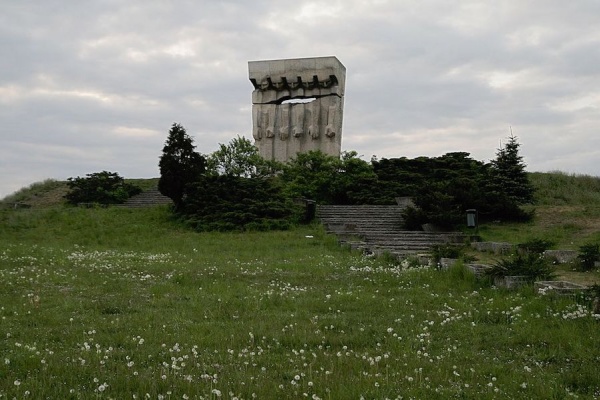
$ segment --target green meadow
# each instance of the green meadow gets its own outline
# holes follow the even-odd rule
[[[387,258],[371,258],[339,246],[317,223],[282,232],[196,233],[181,227],[164,207],[134,210],[115,208],[85,209],[55,206],[0,210],[0,399],[147,399],[449,399],[551,399],[600,397],[600,317],[592,315],[589,297],[564,298],[539,295],[531,287],[509,292],[475,279],[461,264],[445,272],[408,263],[394,264]],[[579,243],[597,236],[578,220],[574,222]],[[501,238],[511,226],[481,227],[490,238]],[[541,229],[526,225],[526,235],[540,235]],[[567,222],[563,221],[554,237],[563,237]],[[597,210],[587,203],[587,218]],[[557,207],[556,202],[538,207]]]

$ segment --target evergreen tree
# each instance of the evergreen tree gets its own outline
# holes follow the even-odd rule
[[[499,149],[496,155],[496,159],[490,162],[491,166],[492,190],[506,200],[516,205],[533,203],[534,199],[534,188],[530,182],[527,174],[525,170],[526,165],[519,153],[520,144],[512,133],[504,147]]]
[[[164,195],[172,199],[177,210],[181,209],[186,186],[191,183],[196,182],[205,171],[207,162],[205,158],[194,150],[196,146],[193,144],[193,140],[186,132],[185,128],[179,124],[174,123],[171,128],[159,162],[160,174],[161,174],[158,185],[159,191]]]

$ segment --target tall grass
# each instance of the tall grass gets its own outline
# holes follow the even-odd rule
[[[536,190],[535,194],[536,204],[541,205],[551,205],[555,206],[566,205],[600,205],[600,177],[576,174],[570,174],[557,171],[548,173],[530,173],[529,177]]]
[[[482,225],[479,231],[484,240],[503,241],[514,243],[522,243],[535,239],[542,239],[554,242],[556,248],[577,250],[580,246],[590,242],[600,242],[600,178],[591,176],[568,174],[560,172],[550,173],[530,173],[529,177],[535,189],[535,205],[524,207],[534,213],[534,219],[529,223],[506,223],[500,222]]]
[[[316,224],[284,232],[248,233],[195,233],[179,228],[164,208],[139,210],[58,208],[51,210],[5,210],[0,213],[0,375],[0,398],[240,398],[307,398],[312,399],[381,398],[592,398],[600,396],[600,378],[595,371],[600,357],[599,322],[592,316],[586,302],[540,296],[528,288],[516,293],[497,290],[480,283],[459,266],[444,272],[428,268],[405,268],[343,249]]]
[[[51,179],[46,179],[46,180],[34,183],[26,187],[24,187],[12,194],[0,199],[0,205],[11,205],[15,203],[25,202],[42,196],[46,196],[50,193],[58,189],[65,188],[67,183]]]
[[[24,203],[33,206],[55,206],[65,202],[63,196],[68,192],[67,181],[60,181],[53,179],[47,179],[42,181],[36,182],[24,187],[0,200],[0,208],[10,208],[16,203]],[[126,179],[125,181],[141,188],[143,191],[156,188],[157,187],[159,178],[151,178],[147,179]]]

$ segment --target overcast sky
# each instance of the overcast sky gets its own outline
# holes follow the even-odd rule
[[[600,176],[600,0],[481,1],[417,0],[342,1],[264,0],[241,1],[67,0],[0,1],[0,198],[34,182],[50,178],[62,180],[104,170],[116,172],[127,178],[159,177],[158,159],[172,122],[180,122],[194,139],[199,152],[207,154],[238,135],[251,139],[251,90],[247,62],[253,60],[328,56],[335,55],[347,68],[342,150],[355,150],[364,158],[438,156],[454,151],[466,151],[480,161],[490,161],[511,130],[518,137],[528,171],[560,171]]]

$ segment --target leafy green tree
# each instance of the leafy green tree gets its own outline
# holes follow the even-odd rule
[[[171,128],[159,161],[160,175],[158,186],[160,192],[173,200],[176,211],[181,208],[184,194],[186,186],[197,181],[206,170],[207,163],[205,157],[195,151],[195,146],[191,137],[186,132],[185,128],[179,124],[174,123]]]
[[[334,175],[336,174],[339,167],[339,161],[335,157],[329,156],[319,151],[312,151],[305,153],[300,153],[286,164],[282,176],[286,191],[290,197],[303,198],[314,200],[318,202],[330,202],[329,189]]]
[[[290,197],[311,199],[323,204],[358,204],[369,198],[377,178],[370,164],[360,159],[355,151],[344,152],[340,158],[327,155],[320,151],[311,151],[304,153],[300,153],[285,165],[281,178],[284,183],[285,189]]]
[[[282,168],[281,164],[274,161],[266,160],[259,155],[258,150],[251,141],[246,138],[238,136],[230,141],[228,145],[219,144],[219,149],[212,153],[208,158],[208,171],[210,174],[243,177],[262,177],[272,175]]]
[[[116,204],[125,202],[130,197],[141,192],[141,188],[125,182],[123,178],[114,172],[103,171],[101,172],[88,174],[84,177],[68,178],[67,184],[70,190],[65,196],[68,202],[72,204],[86,203],[109,204]]]

